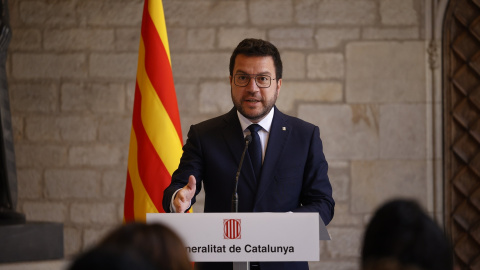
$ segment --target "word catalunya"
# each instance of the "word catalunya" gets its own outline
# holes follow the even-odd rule
[[[233,253],[238,253],[242,252],[242,247],[234,245],[227,248],[225,245],[208,245],[206,246],[195,246],[191,247],[187,246],[186,249],[188,253],[228,253],[226,252]],[[294,246],[274,246],[268,245],[264,246],[260,245],[253,245],[247,244],[243,247],[243,251],[247,253],[282,253],[285,255],[288,253],[294,253]]]

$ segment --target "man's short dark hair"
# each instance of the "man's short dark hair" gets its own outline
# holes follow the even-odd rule
[[[249,38],[250,39],[245,39],[240,42],[235,49],[232,54],[230,60],[229,68],[230,76],[233,76],[233,71],[235,63],[236,58],[239,54],[247,56],[271,56],[274,62],[275,70],[276,74],[275,75],[277,80],[282,78],[282,74],[283,70],[282,61],[278,49],[271,43],[265,40]]]
[[[383,261],[387,260],[394,261],[404,269],[411,267],[416,267],[423,270],[453,270],[453,255],[450,244],[444,233],[440,228],[415,201],[403,199],[395,199],[384,204],[376,211],[365,232],[362,250],[362,269],[382,269],[381,265]]]

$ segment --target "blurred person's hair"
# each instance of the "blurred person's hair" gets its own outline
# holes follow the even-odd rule
[[[157,223],[152,224],[136,223],[128,223],[119,227],[106,236],[99,244],[89,252],[100,258],[102,254],[112,257],[116,255],[125,256],[127,260],[142,261],[150,265],[155,269],[184,270],[191,270],[192,267],[190,263],[187,251],[181,238],[173,231],[164,225]],[[72,268],[70,270],[88,269],[86,268]],[[91,254],[86,256],[93,258]],[[108,268],[112,270],[117,268]]]
[[[137,253],[130,250],[111,249],[111,248],[98,246],[91,249],[77,257],[69,267],[68,270],[133,270],[131,269],[140,270],[158,270],[158,268],[154,267],[152,263]]]
[[[384,204],[378,208],[369,223],[364,235],[361,260],[362,260],[362,270],[373,270],[384,269],[386,263],[391,264],[392,269],[453,270],[453,253],[449,242],[444,233],[440,228],[415,201],[404,199],[395,199]]]

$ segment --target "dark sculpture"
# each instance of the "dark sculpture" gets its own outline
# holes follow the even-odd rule
[[[60,259],[64,257],[63,240],[63,224],[50,222],[27,222],[24,214],[16,212],[17,196],[17,180],[12,128],[6,70],[7,49],[12,35],[9,23],[8,0],[0,0],[0,250],[0,264],[16,262]]]
[[[12,35],[11,29],[9,23],[8,0],[0,0],[0,122],[1,126],[0,131],[1,138],[0,143],[0,225],[19,224],[25,223],[25,215],[15,212],[17,200],[17,180],[15,158],[12,129],[8,88],[6,74],[6,69],[7,49],[11,39]]]

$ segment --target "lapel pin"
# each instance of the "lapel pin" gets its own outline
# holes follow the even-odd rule
[[[286,131],[286,127],[282,127],[282,130],[285,131]]]

